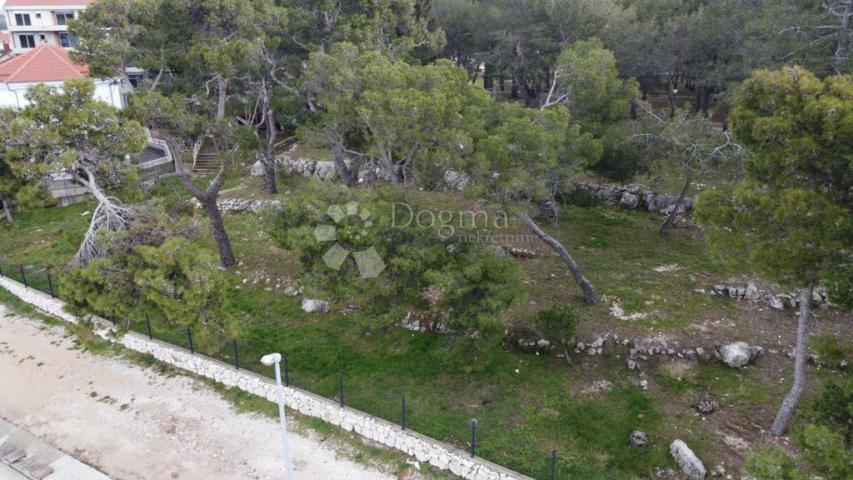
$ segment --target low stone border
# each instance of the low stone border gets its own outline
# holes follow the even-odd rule
[[[470,454],[452,446],[409,430],[401,430],[400,426],[349,407],[341,407],[333,401],[294,387],[285,387],[285,402],[288,407],[304,415],[319,418],[326,422],[358,434],[373,441],[400,451],[430,465],[469,480],[529,480],[533,479],[478,457],[471,458]],[[193,354],[182,348],[130,331],[117,339],[115,334],[116,328],[109,322],[98,317],[90,317],[96,334],[107,340],[116,342],[131,350],[151,355],[162,362],[223,384],[267,399],[272,402],[276,402],[275,380],[244,370],[236,370],[232,365],[198,354]],[[80,321],[76,316],[65,311],[65,302],[23,285],[6,277],[0,276],[0,285],[18,298],[44,312],[76,325]]]

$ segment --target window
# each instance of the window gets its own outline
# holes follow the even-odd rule
[[[67,22],[74,19],[74,12],[57,12],[56,15],[56,21],[57,25],[67,25]]]
[[[61,46],[67,48],[72,48],[76,46],[78,42],[77,37],[74,36],[66,32],[60,32],[59,37]]]
[[[15,14],[15,21],[16,25],[21,26],[30,26],[31,24],[31,19],[29,14],[25,14],[17,13],[19,14]]]
[[[35,48],[35,40],[34,35],[19,35],[19,42],[21,48]]]

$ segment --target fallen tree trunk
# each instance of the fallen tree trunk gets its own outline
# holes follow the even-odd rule
[[[575,280],[582,289],[584,294],[585,300],[588,305],[594,305],[596,302],[596,292],[594,287],[586,278],[583,274],[579,266],[574,260],[566,248],[557,240],[545,232],[526,214],[521,214],[522,219],[526,222],[531,231],[559,255],[567,266]]]

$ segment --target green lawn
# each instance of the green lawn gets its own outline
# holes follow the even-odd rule
[[[645,372],[652,385],[647,392],[636,386],[641,374],[625,369],[626,348],[615,348],[598,357],[576,357],[571,365],[555,357],[503,352],[473,372],[446,365],[443,336],[394,330],[384,333],[366,331],[359,310],[321,315],[303,314],[298,299],[279,294],[271,286],[284,278],[295,279],[301,270],[295,253],[281,250],[269,237],[263,217],[253,215],[227,215],[226,221],[240,264],[230,270],[229,309],[246,319],[238,345],[241,367],[271,374],[257,359],[273,350],[289,354],[290,381],[295,385],[330,398],[337,396],[339,375],[343,374],[346,404],[392,421],[400,421],[402,395],[406,395],[409,428],[468,449],[470,420],[477,418],[477,455],[538,478],[547,478],[551,450],[559,452],[558,478],[610,479],[651,478],[654,467],[673,466],[667,448],[673,438],[684,438],[708,464],[732,457],[715,435],[716,426],[696,416],[690,406],[694,395],[707,390],[722,400],[733,415],[766,417],[788,384],[761,384],[761,369],[733,372],[712,361],[702,362],[675,376],[668,360],[650,361]],[[520,261],[526,272],[527,299],[507,315],[510,322],[556,302],[576,304],[582,319],[580,335],[609,331],[690,336],[690,324],[717,318],[746,318],[751,314],[732,302],[693,292],[731,274],[714,265],[705,254],[701,237],[696,231],[678,230],[663,238],[655,232],[661,217],[606,207],[563,207],[559,225],[545,227],[566,244],[606,300],[593,307],[582,307],[578,291],[564,267],[540,244],[519,245],[537,250],[537,258]],[[19,213],[15,226],[0,228],[0,263],[59,264],[72,256],[90,218],[91,204]],[[413,198],[437,208],[471,204],[464,195],[412,192]],[[176,180],[159,183],[152,192],[170,209],[187,200]],[[616,299],[627,313],[647,313],[645,318],[632,322],[615,319],[608,310]],[[652,442],[643,448],[630,448],[627,435],[637,429],[648,432]],[[185,346],[187,339],[185,331],[162,331],[154,321],[154,335]],[[216,354],[221,360],[234,361],[230,343]],[[601,379],[610,382],[610,388],[596,393],[588,387]],[[300,188],[301,181],[288,180],[282,184],[282,193]],[[677,263],[676,271],[658,272],[653,268]],[[257,192],[257,185],[249,182],[240,192]],[[512,221],[509,230],[522,233],[520,222]],[[199,241],[214,248],[207,232]],[[233,178],[225,188],[235,188]],[[287,193],[278,196],[288,202]]]

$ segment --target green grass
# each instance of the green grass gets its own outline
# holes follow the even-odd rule
[[[241,367],[269,375],[269,368],[259,365],[259,357],[274,350],[288,354],[292,384],[329,398],[337,397],[339,374],[343,374],[347,405],[395,422],[400,418],[401,395],[406,394],[409,428],[467,450],[471,418],[478,419],[477,455],[537,478],[547,478],[550,451],[558,451],[558,478],[610,479],[649,478],[655,466],[672,465],[666,446],[675,436],[685,439],[704,458],[714,458],[722,447],[707,439],[709,430],[691,413],[689,396],[706,390],[747,413],[774,407],[787,384],[756,388],[762,382],[760,369],[733,371],[712,362],[699,364],[689,377],[679,380],[660,372],[652,361],[648,368],[655,387],[646,392],[637,388],[638,374],[624,368],[624,350],[569,365],[552,357],[500,352],[487,363],[468,370],[447,363],[444,337],[394,330],[385,333],[365,331],[362,313],[311,315],[302,312],[298,300],[268,290],[266,280],[295,279],[302,273],[296,253],[281,250],[269,236],[263,216],[226,214],[225,221],[240,263],[229,271],[228,307],[244,319],[242,335],[238,343]],[[750,315],[732,302],[692,292],[733,274],[708,260],[702,238],[696,231],[678,230],[663,238],[657,234],[658,216],[606,207],[563,207],[559,224],[542,226],[567,246],[606,300],[593,307],[581,306],[580,292],[563,266],[538,240],[520,246],[535,249],[539,254],[535,259],[519,260],[526,273],[527,300],[507,314],[507,320],[521,319],[546,306],[569,301],[580,311],[581,331],[599,333],[615,328],[639,333],[689,334],[689,325],[706,320]],[[60,264],[71,256],[86,227],[87,217],[80,216],[91,204],[21,213],[15,226],[0,228],[0,241],[5,247],[0,260],[11,263]],[[461,194],[412,193],[412,198],[432,208],[468,208],[472,201]],[[175,179],[158,183],[152,192],[168,207],[187,201],[187,196]],[[646,318],[631,322],[614,319],[609,312],[610,304],[617,299],[626,313],[646,313]],[[154,319],[154,336],[186,346],[186,332],[161,329]],[[648,432],[653,442],[642,449],[628,447],[628,434],[637,428]],[[583,388],[601,378],[612,382],[613,390],[593,394],[585,393]],[[249,398],[234,398],[248,409],[268,410],[270,406]],[[213,354],[228,363],[234,361],[230,343]],[[282,192],[299,190],[303,183],[289,178],[280,185]],[[258,186],[250,182],[238,191],[240,196],[257,194]],[[507,233],[525,233],[522,222],[512,219]],[[206,231],[198,241],[212,250],[215,246]],[[677,271],[655,272],[655,266],[678,264]],[[233,178],[226,182],[226,190],[241,186]],[[135,324],[132,328],[145,333],[145,325]]]

